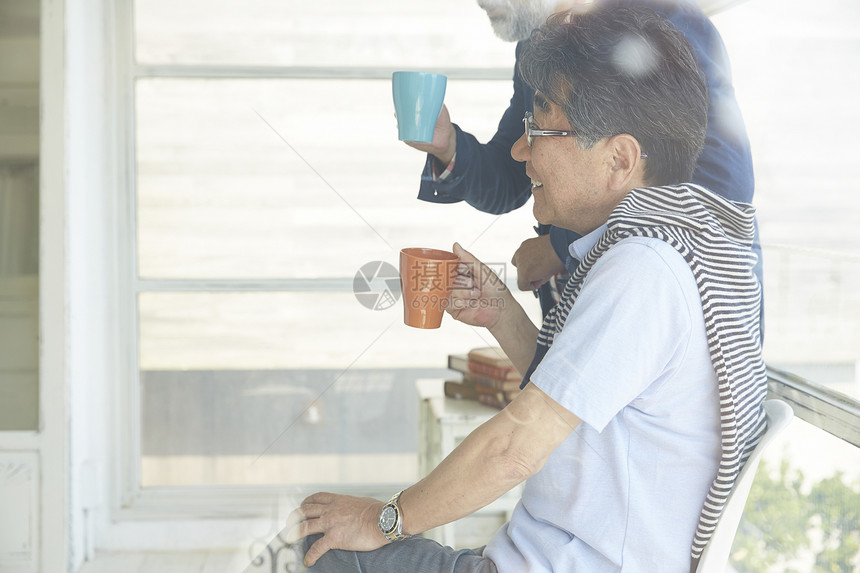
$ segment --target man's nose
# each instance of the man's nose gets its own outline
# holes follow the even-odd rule
[[[511,155],[514,160],[521,162],[525,162],[529,160],[530,156],[530,148],[527,143],[526,134],[524,133],[512,146],[511,151]]]

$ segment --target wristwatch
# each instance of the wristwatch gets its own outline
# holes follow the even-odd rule
[[[402,531],[403,521],[402,516],[402,512],[398,503],[399,498],[402,493],[402,490],[394,495],[383,507],[380,513],[378,523],[380,529],[384,536],[391,541],[400,541],[409,538],[411,535],[404,535]]]

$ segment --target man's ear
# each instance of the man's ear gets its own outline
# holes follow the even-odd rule
[[[644,160],[641,156],[642,151],[638,141],[630,134],[620,134],[608,139],[608,150],[610,154],[610,174],[609,185],[613,190],[626,191],[644,185]]]

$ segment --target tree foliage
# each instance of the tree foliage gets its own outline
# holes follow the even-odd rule
[[[843,573],[860,572],[860,484],[847,484],[843,474],[839,473],[810,485],[806,484],[802,471],[792,468],[784,459],[777,470],[763,460],[758,470],[732,550],[731,564],[738,573]]]

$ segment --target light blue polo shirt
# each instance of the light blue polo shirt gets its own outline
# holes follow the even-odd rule
[[[494,561],[500,573],[553,572],[566,573],[638,572],[689,573],[690,549],[700,511],[720,461],[719,385],[710,360],[699,293],[689,266],[676,250],[657,238],[628,238],[611,247],[591,269],[565,325],[530,381],[582,420],[578,428],[555,450],[541,471],[526,482],[524,493],[509,522],[493,538],[483,553]],[[571,244],[571,255],[581,259],[607,229],[603,227]]]

